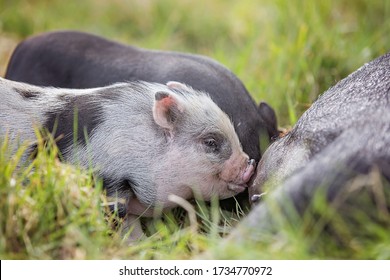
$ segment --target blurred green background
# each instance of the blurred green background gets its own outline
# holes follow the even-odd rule
[[[241,79],[257,102],[264,100],[274,107],[282,127],[290,127],[321,93],[368,61],[390,50],[390,1],[369,0],[299,1],[266,0],[250,1],[219,0],[209,1],[172,0],[160,1],[145,0],[121,1],[86,0],[82,1],[38,0],[29,1],[11,0],[0,0],[0,76],[4,75],[7,63],[15,46],[26,37],[43,32],[62,29],[74,29],[94,33],[111,39],[145,48],[180,51],[206,55],[217,60],[228,67]],[[377,223],[368,216],[355,223],[346,223],[332,210],[320,209],[322,214],[303,219],[303,227],[294,224],[281,226],[279,232],[260,243],[243,246],[234,243],[230,249],[221,249],[220,231],[225,233],[243,217],[225,218],[218,208],[195,207],[200,229],[194,233],[188,222],[183,226],[175,220],[176,216],[168,213],[163,222],[159,220],[155,221],[147,239],[131,246],[123,246],[119,234],[111,229],[99,206],[105,199],[91,189],[90,178],[58,163],[53,155],[47,158],[43,152],[34,163],[32,172],[23,172],[16,167],[18,158],[8,159],[4,152],[7,148],[5,143],[0,150],[0,258],[5,259],[110,259],[132,258],[141,259],[181,259],[198,258],[199,252],[214,251],[213,258],[318,259],[341,258],[364,259],[390,259],[390,244],[388,228],[389,215],[385,222]],[[339,228],[334,236],[323,230],[325,218],[333,221]],[[68,186],[85,186],[78,193]],[[27,189],[22,182],[31,182]]]
[[[390,1],[370,0],[305,1],[297,0],[284,1],[280,0],[236,1],[232,0],[196,1],[184,0],[178,1],[170,0],[160,1],[144,0],[120,1],[86,0],[82,1],[38,0],[29,1],[11,0],[0,0],[0,75],[4,75],[5,68],[12,50],[18,42],[28,36],[51,30],[66,29],[74,29],[90,32],[115,40],[147,48],[182,51],[206,55],[219,61],[233,71],[244,83],[256,101],[265,100],[275,108],[280,121],[280,126],[288,126],[294,123],[304,110],[325,90],[366,62],[390,50]]]

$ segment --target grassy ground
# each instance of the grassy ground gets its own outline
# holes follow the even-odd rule
[[[57,29],[76,29],[90,32],[123,42],[149,48],[184,51],[207,55],[226,65],[242,80],[256,101],[265,100],[276,110],[281,127],[292,126],[302,113],[322,92],[369,60],[388,51],[390,46],[390,2],[373,0],[306,1],[294,0],[289,1],[273,0],[245,1],[224,0],[206,1],[151,1],[146,0],[120,1],[87,0],[83,1],[36,0],[32,1],[0,0],[0,77],[4,74],[9,57],[16,44],[25,37],[42,32]],[[171,213],[149,224],[148,230],[151,237],[131,247],[122,246],[119,235],[109,227],[112,222],[101,210],[104,199],[93,185],[100,185],[86,174],[56,161],[53,155],[39,157],[30,169],[19,171],[15,169],[17,158],[10,158],[2,148],[0,156],[0,258],[113,258],[160,259],[192,258],[208,249],[217,252],[214,257],[234,256],[240,258],[390,258],[390,241],[384,227],[389,222],[372,223],[365,219],[369,232],[347,249],[334,246],[327,250],[327,236],[311,235],[287,226],[282,228],[280,235],[271,237],[271,241],[248,248],[231,248],[227,251],[218,251],[221,232],[226,232],[240,217],[226,219],[217,207],[206,207],[199,204],[194,208],[199,222],[195,224],[186,219],[177,221],[177,213]],[[316,246],[307,246],[307,240],[316,240]]]

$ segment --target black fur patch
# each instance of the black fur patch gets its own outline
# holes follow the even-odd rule
[[[40,93],[38,92],[27,90],[23,90],[19,88],[14,88],[14,92],[15,91],[21,96],[26,99],[34,99],[39,97]]]
[[[156,92],[155,97],[156,100],[159,101],[163,99],[168,97],[169,95],[169,93],[163,92]]]
[[[68,103],[59,111],[53,111],[46,113],[46,121],[43,127],[51,133],[56,140],[56,143],[62,155],[69,146],[75,143],[86,144],[87,140],[91,135],[91,133],[103,120],[103,113],[104,115],[103,107],[95,102],[91,102],[90,96],[83,95],[81,96],[67,96],[59,97]],[[85,131],[87,135],[87,139],[85,135]]]
[[[228,139],[221,134],[217,133],[211,133],[204,135],[201,140],[204,147],[205,152],[209,154],[213,154],[217,160],[218,161],[222,163],[230,158],[232,154],[232,148]]]

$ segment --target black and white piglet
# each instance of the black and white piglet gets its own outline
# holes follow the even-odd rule
[[[15,82],[0,78],[0,138],[7,134],[14,142],[36,141],[34,128],[43,127],[60,139],[57,144],[64,160],[88,168],[92,166],[104,181],[108,196],[117,197],[125,202],[125,210],[129,221],[139,214],[153,215],[153,208],[160,207],[164,209],[176,206],[168,198],[171,193],[188,200],[198,193],[207,201],[214,195],[220,198],[230,197],[245,190],[248,182],[254,171],[254,162],[243,151],[232,124],[226,114],[204,93],[196,91],[182,83],[170,82],[166,85],[142,82],[121,83],[99,88],[81,90],[46,88]],[[143,234],[137,221],[132,238],[136,238]],[[73,124],[77,115],[77,125]],[[73,132],[77,126],[77,134]]]

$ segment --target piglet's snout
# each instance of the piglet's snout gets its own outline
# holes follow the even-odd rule
[[[250,159],[249,161],[248,159],[248,163],[245,170],[244,171],[242,175],[242,181],[245,183],[247,183],[250,179],[254,173],[255,172],[255,168],[256,164],[254,159]]]
[[[245,164],[244,162],[244,167],[242,168],[241,169],[238,175],[234,180],[229,183],[228,184],[228,189],[232,191],[234,191],[238,193],[244,191],[248,186],[247,184],[251,178],[254,173],[255,169],[255,160],[251,159],[252,160],[247,160]]]
[[[247,187],[247,183],[249,182],[255,171],[256,163],[255,165],[255,160],[252,159],[250,160],[245,159],[243,162],[242,160],[238,171],[236,174],[236,176],[232,181],[236,184]]]
[[[228,189],[237,193],[244,191],[248,187],[247,183],[249,182],[255,171],[256,164],[254,159],[249,160],[247,156],[240,155],[233,158],[225,164],[225,168],[223,170],[219,175],[221,179],[227,183]]]

